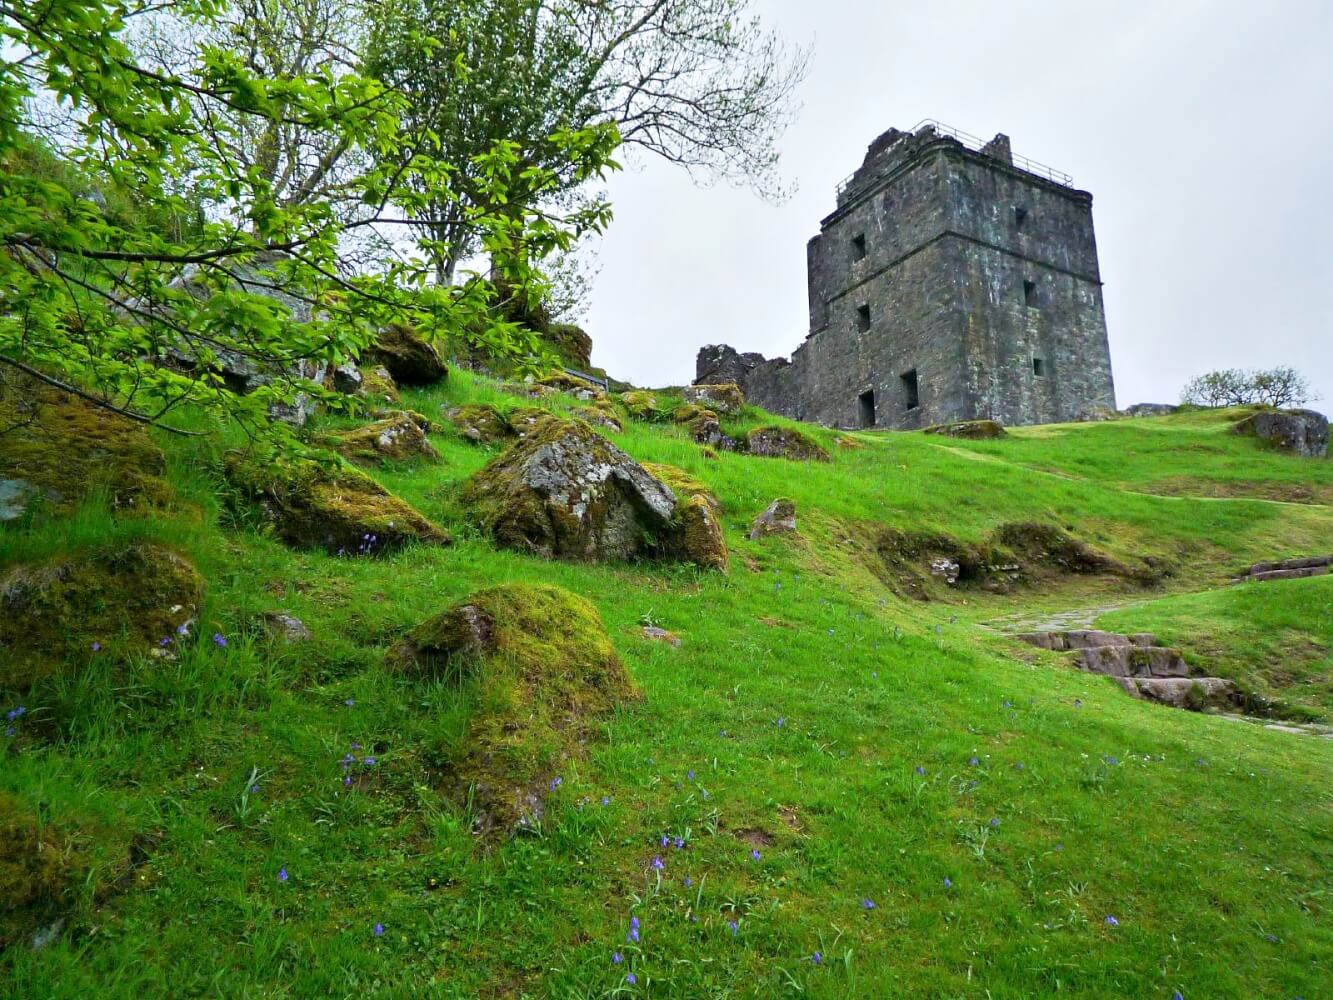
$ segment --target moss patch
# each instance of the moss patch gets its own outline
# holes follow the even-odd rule
[[[69,509],[96,487],[106,488],[113,506],[123,509],[150,508],[166,504],[171,492],[162,477],[165,466],[164,455],[143,426],[98,407],[78,397],[24,376],[0,380],[0,432],[4,432],[0,452],[0,480],[23,479],[59,509]]]
[[[658,398],[653,394],[639,389],[622,393],[619,398],[629,414],[633,419],[645,422],[658,422],[666,419],[668,413],[659,407]]]
[[[381,364],[385,367],[398,385],[430,385],[446,377],[447,370],[435,348],[410,327],[404,324],[394,323],[384,328],[380,333],[375,344],[363,355],[364,360]]]
[[[827,451],[812,438],[795,428],[776,426],[765,426],[752,429],[746,436],[747,449],[751,454],[768,457],[777,457],[795,460],[805,460],[828,461],[830,457]]]
[[[514,436],[514,431],[510,424],[494,405],[488,404],[469,404],[464,406],[452,408],[446,412],[446,416],[463,438],[478,444],[493,444]]]
[[[1007,432],[999,422],[992,420],[971,420],[931,426],[923,429],[923,433],[927,434],[979,440],[994,439],[1005,436]]]
[[[429,461],[439,461],[439,455],[426,437],[430,424],[422,415],[400,411],[365,426],[330,436],[329,442],[339,453],[352,460],[364,464],[375,464],[385,459],[399,461],[417,458]]]
[[[455,665],[471,686],[476,704],[461,738],[450,754],[449,788],[461,801],[470,797],[479,811],[478,830],[505,834],[542,817],[544,795],[566,761],[581,754],[581,745],[594,734],[598,722],[618,706],[638,698],[640,693],[613,648],[597,610],[588,601],[559,587],[511,583],[475,593],[461,604],[415,628],[398,648],[395,662],[437,676],[445,665]]]
[[[9,795],[0,791],[0,949],[19,940],[67,908],[70,891],[77,881],[78,857],[63,850],[52,827],[38,822],[37,816]]]
[[[722,512],[722,505],[709,487],[678,466],[662,463],[644,463],[643,468],[651,475],[671,488],[678,498],[686,498],[701,495],[717,515]]]
[[[715,511],[703,494],[695,494],[681,501],[678,506],[677,515],[679,519],[680,555],[682,559],[704,568],[727,572],[728,554],[725,539]]]
[[[294,457],[274,462],[232,451],[226,459],[226,474],[243,499],[255,503],[272,531],[285,542],[297,547],[322,549],[337,555],[370,555],[386,553],[412,542],[449,544],[448,534],[364,473],[348,467]]]
[[[54,673],[67,662],[84,662],[93,656],[118,658],[169,650],[180,638],[182,627],[189,631],[202,605],[205,583],[193,566],[177,553],[153,543],[141,543],[79,557],[64,557],[41,564],[15,566],[0,577],[0,689],[21,690]]]
[[[356,395],[376,405],[398,405],[402,400],[392,376],[387,368],[381,364],[362,370],[362,380]]]

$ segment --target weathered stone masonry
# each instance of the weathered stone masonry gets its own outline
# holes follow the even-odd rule
[[[891,129],[871,143],[862,166],[839,188],[837,207],[807,246],[811,332],[790,359],[767,360],[720,344],[703,348],[697,358],[697,383],[737,381],[751,401],[786,416],[842,427],[873,426],[906,429],[957,420],[990,418],[1012,425],[1072,420],[1115,404],[1089,193],[1070,187],[1066,176],[1013,156],[1003,134],[986,145],[931,122],[909,133]]]

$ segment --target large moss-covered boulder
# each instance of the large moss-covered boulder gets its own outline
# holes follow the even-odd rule
[[[234,451],[226,457],[227,478],[237,489],[239,499],[254,503],[275,535],[293,547],[323,549],[335,555],[379,555],[413,542],[444,545],[451,541],[447,533],[366,474],[346,466],[300,458],[266,461]]]
[[[776,426],[764,426],[752,430],[747,434],[746,443],[747,450],[754,455],[800,460],[829,461],[829,454],[817,441],[795,428]]]
[[[601,427],[618,432],[623,431],[625,416],[610,398],[604,396],[594,400],[585,406],[577,408],[574,412],[580,418],[594,426]]]
[[[428,439],[429,421],[419,414],[406,411],[397,411],[365,426],[331,435],[331,444],[339,453],[356,462],[364,464],[374,464],[383,460],[404,461],[410,459],[438,461],[439,455]]]
[[[178,553],[153,543],[143,542],[107,550],[12,567],[0,575],[0,689],[23,690],[58,671],[67,662],[83,663],[92,656],[121,658],[134,655],[167,654],[190,633],[201,608],[206,584],[191,564]]]
[[[735,383],[716,384],[687,386],[684,390],[685,401],[711,410],[718,414],[731,416],[739,413],[746,403],[742,389]]]
[[[511,583],[475,593],[460,604],[414,628],[390,653],[389,664],[402,671],[430,678],[462,679],[469,684],[475,706],[464,732],[450,753],[449,787],[461,799],[471,796],[477,815],[478,832],[508,833],[541,819],[545,797],[559,786],[562,768],[599,730],[601,721],[618,707],[639,697],[638,690],[614,650],[598,612],[589,602],[559,587]]]
[[[728,552],[722,528],[715,510],[705,495],[696,494],[679,501],[677,512],[677,556],[683,561],[690,562],[703,568],[727,572]]]
[[[1233,428],[1235,433],[1253,435],[1272,444],[1275,448],[1303,457],[1323,457],[1327,455],[1329,442],[1329,420],[1323,415],[1311,409],[1263,411],[1253,414],[1236,423]]]
[[[686,471],[676,466],[663,463],[644,463],[643,467],[655,478],[669,486],[679,499],[695,496],[702,496],[715,513],[721,515],[722,507],[716,496],[708,486]]]
[[[506,418],[492,404],[469,404],[450,408],[444,412],[447,418],[462,437],[474,443],[488,445],[498,443],[514,436],[515,432]]]
[[[670,533],[676,502],[675,494],[622,451],[583,422],[553,419],[542,422],[528,436],[476,473],[463,494],[476,519],[501,545],[545,556],[594,561],[625,559],[653,552],[658,540]]]
[[[95,405],[74,394],[48,386],[28,376],[7,376],[0,380],[0,521],[17,519],[37,500],[62,511],[75,505],[94,489],[104,489],[114,507],[124,510],[149,509],[167,502],[171,492],[162,477],[166,459],[144,426]]]
[[[409,326],[396,322],[382,329],[374,345],[362,355],[362,360],[383,365],[388,371],[396,384],[415,386],[429,385],[439,381],[447,376],[447,370],[436,348]]]
[[[692,403],[686,403],[675,410],[671,415],[673,422],[684,425],[695,442],[710,448],[726,450],[735,450],[737,442],[722,431],[718,416],[714,411]]]
[[[562,371],[557,371],[546,374],[534,383],[556,391],[570,394],[581,400],[587,401],[604,398],[605,394],[600,386],[585,379]]]
[[[923,429],[923,433],[966,439],[994,439],[1006,436],[1005,428],[997,421],[982,419],[956,422],[931,426]]]

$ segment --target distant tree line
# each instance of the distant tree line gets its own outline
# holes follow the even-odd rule
[[[1257,405],[1279,408],[1304,405],[1316,398],[1306,377],[1291,367],[1281,366],[1265,370],[1224,369],[1212,371],[1196,377],[1187,382],[1181,393],[1181,403],[1210,407]]]

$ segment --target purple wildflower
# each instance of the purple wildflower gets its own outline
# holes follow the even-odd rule
[[[663,861],[659,856],[655,856],[652,860],[651,867],[656,870],[661,870],[665,868]]]
[[[356,703],[354,699],[349,698],[344,701],[345,707],[354,707]]]
[[[610,802],[610,798],[607,796],[603,796],[601,800],[601,804],[603,807],[608,806]]]
[[[171,636],[167,636],[162,638],[159,642],[159,647],[165,647],[171,644],[172,640]]]
[[[350,743],[350,749],[355,751],[362,749],[362,745],[356,742]]]
[[[214,633],[212,640],[214,644],[220,648],[226,648],[228,645],[228,639],[220,633]]]
[[[626,983],[630,985],[634,985],[638,982],[634,973],[631,972],[626,974],[625,979]]]
[[[91,649],[93,653],[98,652],[102,648],[100,642],[94,640],[91,644]]]
[[[353,780],[350,774],[344,777],[343,782],[344,787],[349,787],[353,784]]]
[[[1119,763],[1118,759],[1112,755],[1106,755],[1103,759],[1105,763],[1111,766],[1117,766]]]
[[[550,791],[554,792],[556,790],[561,786],[563,782],[562,777],[558,776],[552,778],[550,784]]]
[[[15,721],[26,713],[26,708],[22,704],[6,712],[6,719],[9,721]]]
[[[968,762],[970,766],[979,766],[979,760],[976,756],[972,756]]]
[[[812,963],[816,965],[822,965],[822,954],[820,951],[816,951],[812,954],[811,959]]]
[[[914,768],[915,773],[920,776],[924,776],[926,772],[924,766],[918,765]]]
[[[621,964],[623,961],[623,955],[619,951],[615,951],[612,956],[612,960],[613,964]]]
[[[992,818],[989,824],[991,828],[998,828],[1000,825],[1000,820],[997,818]]]
[[[684,887],[688,888],[692,887],[693,881],[691,877],[685,876],[683,881]]]
[[[1173,992],[1172,1000],[1184,1000],[1183,994],[1178,990]]]
[[[677,837],[673,839],[673,846],[677,849],[682,849],[685,845],[683,838]]]
[[[951,888],[953,883],[950,878],[946,876],[943,880],[943,884],[946,889]]]
[[[1116,917],[1109,915],[1105,918],[1106,925],[1113,927],[1119,926],[1119,922]]]
[[[750,853],[750,857],[755,861],[759,861],[761,857],[760,851],[756,847]]]
[[[776,725],[779,729],[785,726],[785,716],[780,716],[776,721]]]
[[[728,922],[728,926],[735,937],[738,933],[738,922],[734,920]]]
[[[664,848],[670,845],[670,838],[668,834],[663,834],[660,839],[660,846]]]
[[[382,936],[384,933],[384,927],[382,923],[376,923],[373,928],[373,936],[378,937]]]
[[[189,623],[183,623],[175,629],[176,634],[182,636],[187,635],[189,630]]]
[[[258,794],[260,791],[260,787],[257,783],[250,786],[249,791],[250,794]]]
[[[372,756],[369,756],[363,759],[363,764],[368,767],[372,767],[376,766],[377,762],[376,758]]]
[[[289,876],[287,869],[283,865],[277,874],[277,880],[281,883],[287,883]]]
[[[695,773],[692,769],[687,771],[687,779],[691,781],[695,780]]]
[[[862,899],[862,907],[867,911],[876,909],[876,904],[869,898]]]

